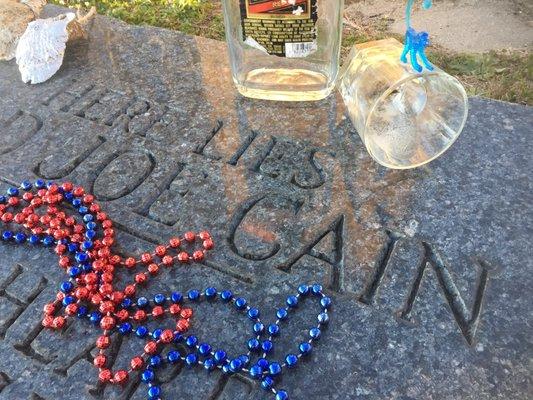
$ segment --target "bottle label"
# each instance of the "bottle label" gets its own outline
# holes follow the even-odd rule
[[[317,9],[317,0],[240,0],[243,37],[245,43],[268,54],[291,58],[297,58],[306,57],[317,50],[317,40],[316,23],[318,18]]]

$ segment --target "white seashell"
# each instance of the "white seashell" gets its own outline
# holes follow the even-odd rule
[[[66,13],[53,18],[43,19],[38,19],[28,24],[27,29],[20,39],[15,54],[23,82],[29,82],[33,84],[41,83],[47,80],[51,77],[58,71],[62,64],[66,46],[69,36],[67,28],[69,23],[76,18],[75,13]]]
[[[19,39],[25,31],[29,23],[37,18],[46,2],[46,0],[0,0],[0,60],[10,60],[15,57],[15,52]]]

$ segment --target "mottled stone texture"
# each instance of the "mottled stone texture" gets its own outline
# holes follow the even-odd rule
[[[119,227],[117,249],[122,254],[134,254],[184,230],[210,229],[218,244],[204,264],[167,271],[145,290],[146,294],[211,285],[240,292],[263,309],[266,322],[274,318],[266,315],[302,282],[321,282],[335,301],[331,324],[308,362],[285,375],[283,385],[295,399],[524,399],[532,396],[532,227],[532,139],[533,113],[530,108],[473,98],[467,127],[455,146],[443,158],[415,171],[389,171],[372,162],[346,117],[338,97],[311,104],[284,104],[248,100],[238,96],[232,86],[224,44],[155,28],[130,26],[98,16],[91,27],[91,39],[69,48],[63,68],[47,83],[35,86],[22,85],[15,63],[0,63],[0,186],[35,178],[76,181],[92,191]],[[62,334],[40,329],[41,307],[50,299],[62,277],[53,255],[42,249],[23,249],[0,243],[0,399],[143,399],[147,388],[132,381],[123,391],[93,384],[97,375],[90,363],[96,332],[86,322],[74,321]],[[270,399],[246,377],[230,378],[180,367],[164,371],[162,385],[168,399]],[[250,332],[250,323],[220,306],[200,305],[192,331],[240,353]],[[293,350],[313,322],[316,307],[302,308],[290,321],[276,349],[277,357]],[[139,341],[125,338],[115,349],[116,366],[141,350]]]

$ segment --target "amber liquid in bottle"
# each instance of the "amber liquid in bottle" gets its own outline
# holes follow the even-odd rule
[[[262,99],[289,101],[307,101],[324,99],[333,91],[339,71],[339,59],[342,34],[342,22],[343,0],[223,0],[226,34],[234,82],[239,92],[246,97]]]

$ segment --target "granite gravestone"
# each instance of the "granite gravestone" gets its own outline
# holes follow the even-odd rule
[[[530,108],[474,98],[470,100],[471,112],[466,129],[456,145],[444,156],[423,169],[396,172],[382,168],[369,158],[336,97],[312,104],[283,104],[248,100],[238,96],[232,85],[224,43],[148,27],[134,27],[100,16],[92,24],[90,40],[69,47],[63,68],[48,83],[32,86],[21,83],[15,62],[0,63],[0,190],[25,179],[70,180],[88,188],[118,225],[117,250],[122,254],[138,254],[185,230],[210,229],[217,243],[204,264],[170,270],[143,290],[148,295],[211,285],[240,292],[263,310],[264,320],[302,282],[323,284],[335,301],[331,323],[309,361],[285,375],[283,385],[295,399],[523,399],[532,395],[532,268],[530,239],[532,231],[531,132],[533,113]],[[134,379],[123,389],[96,384],[96,372],[91,364],[96,331],[84,321],[74,321],[61,333],[41,329],[42,306],[52,298],[63,276],[52,253],[0,243],[0,399],[144,399],[147,390]],[[179,366],[165,369],[161,382],[166,399],[271,399],[246,376],[225,377]],[[192,331],[240,353],[249,335],[249,323],[212,305],[198,306]],[[314,320],[315,309],[304,308],[290,320],[274,353],[280,357],[293,350]],[[113,363],[122,365],[139,351],[139,340],[124,338],[113,349]],[[47,14],[58,14],[60,9],[48,7]]]

